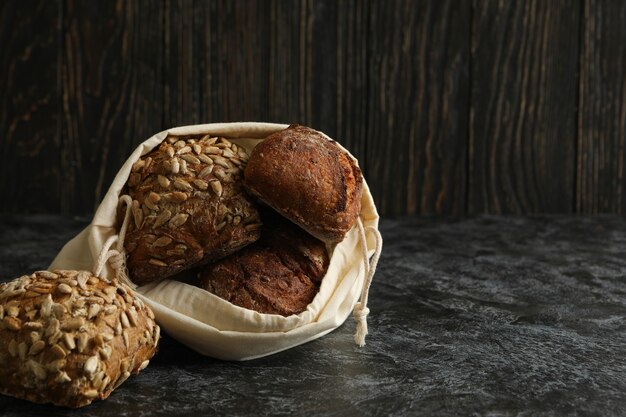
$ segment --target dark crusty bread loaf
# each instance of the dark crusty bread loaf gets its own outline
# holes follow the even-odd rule
[[[58,271],[40,271],[0,285],[0,393],[36,402],[76,407],[87,405],[95,399],[104,399],[133,373],[137,373],[148,365],[148,360],[155,354],[160,334],[152,312],[128,287],[115,281],[109,282],[86,271]]]
[[[242,184],[242,170],[248,157],[246,151],[223,138],[205,136],[201,138],[168,137],[160,146],[144,156],[134,164],[128,182],[128,193],[133,200],[133,219],[130,223],[125,242],[131,279],[138,284],[144,284],[223,257],[258,239],[260,224],[259,214],[244,190]]]
[[[360,170],[354,161],[333,142],[324,137],[321,133],[305,126],[293,125],[286,129],[272,134],[254,148],[245,170],[245,185],[250,192],[283,215],[320,239],[333,242],[340,242],[352,226],[360,211],[362,187],[362,178]]]
[[[287,316],[304,311],[318,292],[321,281],[328,267],[329,260],[325,244],[290,222],[277,216],[272,221],[265,217],[261,240],[224,259],[208,265],[199,272],[199,286],[236,305],[263,313],[276,314]]]

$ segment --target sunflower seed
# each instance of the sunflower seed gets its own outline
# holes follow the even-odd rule
[[[120,318],[123,328],[129,328],[130,326],[129,320],[127,315],[126,312],[122,311],[120,315]]]
[[[155,247],[161,247],[169,245],[172,241],[173,240],[169,237],[167,236],[163,236],[154,241],[152,245]]]
[[[182,155],[181,158],[187,162],[193,164],[200,164],[201,162],[197,157],[191,154],[185,154],[187,155]]]
[[[193,148],[194,153],[198,154],[198,155],[202,153],[202,148],[201,146],[197,144],[193,144],[192,148]]]
[[[166,253],[167,256],[180,256],[184,255],[184,251],[182,251],[177,249],[173,249],[171,250],[167,250]],[[174,262],[173,261],[173,265],[181,265],[185,263],[187,261],[183,259],[182,259]]]
[[[216,225],[215,227],[216,231],[220,232],[226,225],[227,224],[226,221],[222,221],[222,222]]]
[[[101,306],[98,304],[91,304],[88,309],[88,319],[92,319],[94,317],[100,312]]]
[[[241,216],[235,216],[232,223],[236,226],[240,224],[241,220]]]
[[[40,340],[41,339],[41,335],[37,332],[35,331],[33,331],[29,333],[31,344],[33,344]]]
[[[174,145],[175,148],[179,149],[185,146],[185,144],[186,144],[184,140],[178,140]]]
[[[21,320],[18,318],[13,317],[9,316],[5,316],[3,320],[4,325],[9,329],[12,330],[16,331],[21,329]]]
[[[206,181],[199,179],[195,179],[194,181],[193,179],[193,184],[199,189],[203,191],[206,191],[208,187],[208,183]]]
[[[103,339],[106,343],[107,342],[111,341],[114,337],[112,334],[108,333],[104,333],[103,335]]]
[[[164,188],[168,188],[170,184],[170,180],[164,176],[162,175],[158,175],[157,179],[160,186]]]
[[[222,186],[220,182],[216,180],[212,180],[214,181],[210,181],[209,183],[213,191],[219,197],[221,197],[223,192],[223,190]]]
[[[58,358],[62,359],[63,358],[66,356],[66,353],[64,349],[58,344],[54,344],[50,349],[51,354],[55,357]]]
[[[177,158],[172,158],[170,162],[171,170],[172,173],[174,174],[178,174],[180,170],[180,164]]]
[[[132,172],[136,172],[143,168],[145,164],[145,161],[141,159],[138,159],[133,165],[131,169]]]
[[[175,152],[175,149],[172,147],[166,147],[166,152],[167,154],[170,158],[174,156]]]
[[[86,348],[88,343],[88,339],[89,337],[87,333],[79,333],[77,337],[77,348],[80,353],[82,353]]]
[[[138,369],[140,371],[145,369],[149,364],[149,360],[144,360],[146,361],[143,361],[140,365]]]
[[[127,380],[131,373],[126,371],[120,376],[114,385],[114,388],[112,389],[115,389],[121,385],[121,384]]]
[[[179,227],[183,225],[187,220],[189,216],[188,214],[180,213],[172,217],[172,218],[169,222],[169,226],[172,227]]]
[[[55,379],[56,382],[61,383],[71,382],[71,379],[66,372],[62,372],[58,374]]]
[[[97,390],[93,389],[90,389],[83,392],[83,396],[89,399],[93,399],[99,397],[99,394]]]
[[[5,311],[4,310],[4,306],[0,304],[0,320],[4,318]]]
[[[85,306],[86,303],[86,299],[84,298],[80,298],[76,300],[72,306],[73,308],[78,309],[79,309]]]
[[[157,324],[155,327],[155,333],[154,338],[155,344],[159,341],[160,335],[160,328]]]
[[[180,162],[180,170],[181,174],[186,174],[189,172],[187,164],[187,163],[188,162],[183,159],[181,159]]]
[[[48,271],[37,271],[36,274],[43,278],[50,279],[57,279],[58,277],[59,276],[55,273]]]
[[[58,303],[54,303],[51,307],[52,312],[55,316],[59,317],[65,314],[67,311],[66,307],[63,305]]]
[[[188,195],[185,193],[178,191],[172,193],[172,199],[175,201],[180,203],[185,201],[188,199]]]
[[[167,222],[171,217],[172,215],[171,211],[170,211],[166,209],[162,211],[156,219],[153,225],[153,229],[157,228],[161,226]]]
[[[213,170],[214,165],[210,165],[201,170],[198,176],[201,177],[205,177],[211,174]]]
[[[155,258],[151,258],[148,263],[155,266],[163,267],[167,267],[168,265],[164,262]]]
[[[245,230],[248,231],[252,231],[260,229],[262,226],[262,224],[258,223],[251,223],[253,224],[248,224],[245,226]]]
[[[223,167],[224,168],[230,168],[231,166],[226,159],[219,156],[212,156],[213,161],[214,159],[215,164]]]
[[[187,154],[188,153],[192,150],[190,146],[183,146],[183,147],[177,150],[176,154],[181,155]]]
[[[68,333],[64,333],[63,336],[63,341],[70,352],[76,348],[75,340],[72,334]]]
[[[11,339],[11,340],[8,345],[8,349],[9,353],[12,357],[16,357],[18,354],[18,345],[15,339]]]
[[[135,187],[140,184],[141,179],[141,175],[139,173],[133,172],[135,173],[131,173],[128,180],[128,185],[131,187]]]
[[[99,362],[98,356],[94,356],[96,355],[90,357],[85,361],[83,369],[90,376],[96,372],[98,368]]]
[[[6,314],[9,316],[13,317],[17,317],[19,314],[19,307],[15,305],[13,305],[6,308]]]
[[[236,155],[229,149],[224,149],[223,152],[223,156],[226,158],[234,158]]]
[[[183,251],[185,251],[189,248],[184,244],[180,243],[175,245],[175,248]]]
[[[125,329],[123,332],[123,337],[124,343],[127,349],[131,348],[130,347],[130,342],[128,333]]]
[[[139,204],[137,200],[133,201],[133,214],[135,225],[137,229],[141,229],[143,225],[144,218],[142,210],[139,208]],[[137,205],[135,208],[135,203],[137,203]]]
[[[144,205],[153,211],[159,211],[159,207],[148,198],[147,197],[144,201]]]
[[[46,328],[45,333],[44,333],[46,337],[50,336],[54,334],[60,330],[60,324],[59,320],[55,318],[51,320]]]
[[[212,159],[208,156],[204,154],[200,154],[199,156],[198,154],[198,159],[202,162],[209,165],[213,165],[214,163]]]
[[[116,335],[120,335],[122,332],[122,326],[120,322],[118,320],[114,329],[115,336]]]
[[[99,390],[101,384],[104,377],[106,375],[104,371],[100,371],[95,374],[92,379],[92,384],[95,388]]]
[[[63,328],[65,330],[71,331],[78,330],[85,325],[85,321],[83,317],[73,317],[69,319],[64,323]]]
[[[221,169],[215,169],[213,173],[216,178],[223,182],[229,182],[231,178],[230,177],[229,175],[225,173],[223,169],[219,168]]]
[[[154,320],[155,318],[154,314],[150,308],[149,308],[146,310],[148,315],[150,319]]]
[[[103,310],[105,314],[105,315],[109,315],[114,313],[117,309],[118,308],[114,305],[107,305],[109,306],[105,306]]]
[[[35,355],[41,352],[45,347],[45,343],[43,340],[39,340],[32,344],[28,352],[29,355]]]
[[[218,147],[214,146],[210,146],[206,148],[205,147],[204,153],[208,155],[218,155],[222,153],[222,150]]]
[[[193,189],[190,184],[186,181],[181,179],[176,179],[173,184],[176,189],[187,191],[193,191]]]
[[[47,375],[47,373],[45,369],[38,363],[34,361],[29,359],[27,363],[27,365],[30,369],[37,379],[42,380],[46,379]]]
[[[100,391],[104,391],[111,381],[111,378],[107,375],[105,373],[104,380],[103,378],[101,385],[100,383],[99,389]]]
[[[151,157],[146,157],[145,159],[145,163],[143,167],[143,172],[146,172],[150,167],[153,161]]]
[[[106,361],[107,360],[111,357],[112,351],[112,347],[109,345],[107,345],[100,348],[99,353],[102,359]]]
[[[77,277],[78,286],[82,289],[84,290],[87,289],[86,286],[89,276],[85,271],[83,271],[79,273]]]
[[[26,343],[24,342],[20,342],[17,347],[18,347],[18,353],[21,360],[24,360],[26,356],[28,349],[28,347]]]
[[[63,294],[71,294],[72,290],[70,286],[64,283],[60,283],[57,288],[60,293]]]

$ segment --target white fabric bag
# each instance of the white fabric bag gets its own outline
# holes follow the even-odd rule
[[[382,245],[382,240],[377,230],[379,217],[368,187],[364,180],[361,212],[357,223],[348,233],[345,239],[332,250],[330,264],[317,295],[306,311],[289,317],[259,313],[236,306],[202,289],[179,281],[166,279],[137,288],[125,275],[125,255],[123,251],[124,225],[118,232],[116,217],[118,203],[131,200],[128,196],[120,197],[120,193],[127,180],[134,162],[157,146],[169,135],[206,135],[223,136],[250,152],[257,143],[270,134],[286,128],[287,125],[248,122],[210,124],[179,127],[158,133],[141,144],[129,157],[119,171],[89,225],[73,239],[66,244],[48,269],[92,270],[107,278],[115,276],[135,288],[142,300],[152,308],[159,324],[166,332],[184,344],[204,355],[227,360],[246,360],[273,354],[323,336],[341,325],[353,310],[357,323],[356,343],[362,346],[367,329],[367,294]]]

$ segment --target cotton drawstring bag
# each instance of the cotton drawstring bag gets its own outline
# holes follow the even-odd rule
[[[169,135],[178,136],[204,135],[221,136],[242,147],[250,154],[255,145],[271,134],[289,126],[280,124],[244,122],[196,125],[173,128],[156,134],[137,147],[118,172],[89,225],[65,245],[48,269],[90,270],[105,278],[116,277],[136,290],[139,297],[152,308],[159,325],[170,335],[201,354],[225,360],[248,360],[276,353],[321,337],[340,326],[353,311],[356,322],[355,342],[363,347],[367,328],[367,301],[369,288],[382,247],[382,239],[378,231],[379,218],[368,185],[363,181],[362,208],[356,223],[343,240],[331,249],[329,266],[316,297],[303,313],[287,317],[260,313],[234,305],[198,287],[176,280],[166,279],[138,287],[129,279],[125,266],[124,239],[130,215],[131,197],[120,194],[136,161],[156,147]],[[121,204],[125,217],[118,231],[117,212]]]

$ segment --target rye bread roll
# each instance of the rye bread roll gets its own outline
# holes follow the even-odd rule
[[[244,173],[245,185],[249,192],[319,239],[331,242],[340,242],[353,225],[361,209],[362,179],[361,171],[349,155],[340,149],[334,141],[330,141],[319,132],[305,126],[293,125],[269,136],[255,147],[250,157]]]
[[[264,226],[259,241],[226,258],[206,266],[198,274],[198,286],[236,305],[263,313],[287,316],[304,311],[314,298],[318,291],[322,280],[328,268],[329,260],[325,244],[286,219],[275,215],[270,218],[263,217]]]
[[[222,138],[208,136],[202,137],[169,137],[160,145],[135,163],[127,183],[127,192],[133,200],[133,221],[130,222],[125,242],[125,248],[128,255],[127,263],[131,279],[139,285],[171,276],[185,270],[223,257],[257,240],[260,234],[260,217],[251,199],[245,192],[242,179],[244,167],[248,157],[244,149]]]
[[[0,393],[39,403],[51,403],[62,406],[79,407],[89,404],[96,399],[104,399],[130,376],[145,368],[157,349],[160,333],[152,312],[128,287],[116,281],[109,282],[86,271],[57,270],[36,272],[0,285]]]

